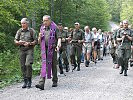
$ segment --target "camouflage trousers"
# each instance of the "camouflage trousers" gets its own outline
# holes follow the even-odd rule
[[[77,61],[77,63],[80,64],[81,62],[81,56],[82,50],[82,46],[78,45],[72,45],[71,48],[71,53],[70,57],[72,62],[72,64],[76,64],[76,59]],[[78,58],[75,58],[76,57]]]
[[[29,49],[27,50],[20,50],[19,55],[20,53],[20,59],[21,69],[23,77],[24,78],[30,77],[28,78],[32,77],[32,71],[33,57],[33,49]]]
[[[131,50],[129,49],[118,49],[118,63],[123,69],[127,70],[128,68],[128,61],[131,55]]]
[[[110,49],[110,53],[113,59],[113,63],[116,64],[118,64],[118,59],[117,48],[113,47]]]
[[[60,49],[59,56],[59,60],[58,58],[59,62],[59,66],[62,66],[62,58],[65,65],[69,65],[69,63],[67,55],[67,46],[62,46]]]

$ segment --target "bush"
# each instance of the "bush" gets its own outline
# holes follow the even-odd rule
[[[18,49],[13,50],[18,52],[14,52],[14,53],[9,50],[5,51],[2,53],[0,53],[0,80],[1,78],[0,83],[0,88],[4,87],[5,86],[9,85],[15,82],[20,82],[22,79],[21,71],[19,62],[19,58]],[[41,64],[40,59],[40,51],[39,46],[36,46],[35,49],[34,53],[34,57],[33,72],[33,76],[35,76],[39,74],[40,72],[40,68]]]

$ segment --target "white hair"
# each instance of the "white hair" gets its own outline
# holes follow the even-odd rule
[[[91,31],[97,30],[95,27],[91,29],[93,30]]]
[[[21,21],[21,23],[25,23],[29,24],[29,20],[26,18],[22,18]]]
[[[123,23],[125,23],[129,24],[128,20],[123,20]]]
[[[51,20],[51,17],[48,15],[44,15],[43,18],[43,22],[45,18],[49,18],[47,19]]]
[[[84,29],[85,31],[88,27],[89,30],[89,26],[85,26]]]

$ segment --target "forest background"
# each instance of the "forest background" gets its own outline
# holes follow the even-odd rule
[[[37,34],[38,34],[40,25],[41,25],[43,15],[47,14],[51,16],[53,21],[57,23],[62,22],[64,27],[65,26],[74,28],[73,27],[75,22],[79,22],[81,24],[81,28],[82,28],[86,25],[90,25],[90,28],[95,27],[98,29],[102,29],[104,31],[110,31],[110,29],[109,22],[112,21],[118,23],[122,20],[124,19],[128,19],[131,25],[132,24],[133,26],[133,0],[1,0],[0,3],[0,56],[0,88],[1,88],[15,82],[19,82],[22,80],[20,68],[18,50],[19,48],[14,45],[14,38],[17,30],[21,27],[20,22],[20,21],[23,17],[27,17],[30,21],[30,27],[34,28],[35,29]],[[33,73],[35,77],[39,72],[41,66],[40,55],[40,49],[39,45],[37,45],[34,52],[35,58],[33,66]]]

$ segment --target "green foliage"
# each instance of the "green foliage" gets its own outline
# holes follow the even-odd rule
[[[130,21],[129,22],[133,25],[133,0],[105,0],[108,2],[109,6],[109,11],[112,16],[112,20],[118,22],[119,22],[126,19]]]
[[[0,82],[1,80],[0,84],[0,88],[3,87],[3,86],[13,82],[13,81],[17,81],[20,80],[20,76],[21,78],[20,74],[19,61],[18,57],[19,59],[17,52],[16,54],[12,54],[10,50],[6,51],[2,53],[0,53],[0,80],[1,78]]]
[[[14,50],[17,52],[13,53],[9,50],[2,53],[0,53],[0,88],[2,88],[2,87],[10,84],[16,82],[20,82],[22,79],[22,75],[19,62],[19,56],[18,49],[16,49]],[[33,77],[35,74],[35,76],[39,74],[40,72],[41,63],[40,56],[40,51],[39,46],[36,46],[35,49],[34,54],[35,58],[34,59],[34,63],[32,69],[33,67]]]
[[[66,0],[59,0],[55,2],[55,6],[56,12],[54,13],[55,17],[54,15],[54,20],[57,22],[62,22],[65,26],[72,27],[73,27],[74,24],[77,20],[80,23],[82,28],[86,25],[88,25],[92,27],[95,27],[100,28],[104,30],[107,30],[108,22],[110,18],[110,16],[108,12],[108,5],[106,1],[107,0],[68,0],[70,1]]]
[[[56,23],[61,22],[65,25],[63,26],[73,27],[75,22],[78,21],[81,25],[82,29],[85,25],[89,25],[92,29],[92,27],[100,28],[104,30],[107,30],[108,25],[107,25],[110,18],[110,16],[108,10],[108,6],[109,6],[106,1],[107,0],[53,0],[54,5],[54,9],[51,8],[52,4],[51,5],[51,0],[1,0],[0,5],[0,41],[0,87],[2,87],[15,81],[17,81],[21,80],[21,74],[19,62],[18,48],[14,44],[14,37],[17,30],[21,27],[20,25],[20,21],[23,17],[27,17],[30,21],[30,27],[33,27],[38,33],[39,29],[39,28],[42,22],[42,16],[46,14],[51,15],[51,11],[53,11],[53,15],[52,18]],[[34,56],[33,73],[34,75],[38,74],[40,70],[41,65],[40,56],[40,47],[36,45],[35,50]]]
[[[125,19],[129,20],[130,24],[133,25],[133,1],[131,0],[123,0],[122,5],[122,10],[120,16],[121,16],[121,20],[125,20]]]
[[[105,0],[108,2],[109,6],[109,11],[112,16],[112,20],[118,22],[120,22],[120,18],[121,6],[122,0]]]

